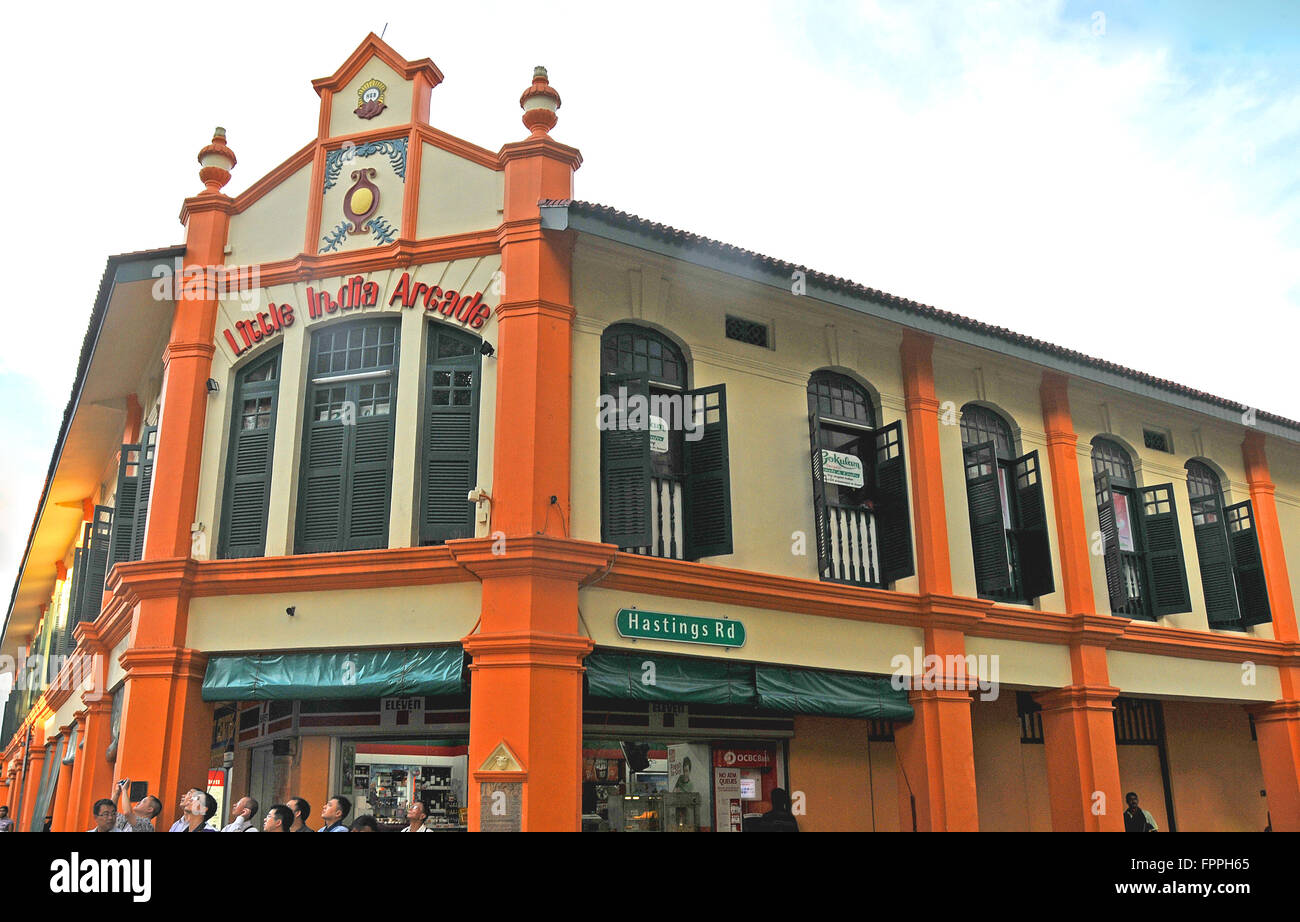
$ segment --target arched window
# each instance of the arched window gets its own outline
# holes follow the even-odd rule
[[[1138,487],[1131,457],[1124,448],[1112,440],[1098,437],[1093,440],[1091,453],[1108,588],[1113,613],[1152,621],[1169,614],[1190,611],[1191,607],[1172,483],[1142,488]]]
[[[977,591],[981,597],[1002,601],[1024,602],[1055,591],[1038,454],[1036,450],[1016,458],[1012,429],[1003,416],[981,405],[969,404],[963,408],[960,422]]]
[[[1206,463],[1193,459],[1186,463],[1189,497],[1208,622],[1214,628],[1235,630],[1270,621],[1271,614],[1250,501],[1227,506],[1218,474]]]
[[[824,370],[813,373],[807,386],[815,528],[820,578],[827,580],[881,588],[914,572],[901,422],[877,429],[875,408],[867,389],[845,374]]]
[[[474,505],[467,502],[466,497],[476,484],[481,352],[479,338],[444,324],[429,322],[427,331],[422,458],[423,482],[419,539],[423,545],[441,543],[449,539],[474,537]]]
[[[297,553],[306,553],[387,547],[394,433],[393,406],[395,402],[399,328],[397,318],[375,318],[334,325],[313,332],[311,339],[296,540]]]
[[[219,556],[223,558],[258,557],[265,553],[265,546],[281,356],[281,351],[278,347],[269,354],[245,366],[237,375],[234,390],[232,426],[222,509]]]
[[[1136,482],[1133,463],[1126,449],[1110,440],[1099,437],[1093,440],[1091,455],[1094,475],[1108,475],[1113,481],[1129,486],[1135,486]]]
[[[614,324],[603,333],[601,343],[601,400],[602,540],[638,554],[689,560],[732,553],[729,468],[725,384],[688,390],[688,366],[681,348],[665,334],[632,324]]]

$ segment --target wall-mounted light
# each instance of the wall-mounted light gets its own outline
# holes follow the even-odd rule
[[[215,378],[209,378],[206,382],[206,389],[209,394],[216,394],[219,390],[219,385]]]
[[[481,354],[486,357],[490,357],[494,355],[495,351],[494,347],[488,341],[484,341],[481,343],[480,350]]]
[[[296,606],[290,606],[285,609],[287,615],[291,616],[291,617],[295,616],[296,612]]]

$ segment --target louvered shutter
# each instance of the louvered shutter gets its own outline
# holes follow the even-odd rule
[[[356,419],[347,519],[348,525],[346,549],[353,550],[387,547],[394,433],[392,402],[388,413],[370,416],[361,416]]]
[[[265,362],[242,372],[235,394],[230,453],[228,460],[219,556],[225,558],[259,557],[264,554],[269,503],[278,397],[279,376],[265,370]],[[250,381],[251,372],[268,374],[265,378]],[[269,360],[278,369],[278,355]]]
[[[85,575],[85,563],[86,547],[78,547],[74,549],[72,575],[72,583],[69,596],[69,608],[66,626],[66,638],[65,645],[67,649],[71,649],[75,646],[73,632],[77,624],[81,622],[82,587]]]
[[[998,474],[998,460],[994,441],[963,448],[968,504],[977,590],[981,594],[1010,589],[1009,564]]]
[[[901,421],[897,421],[873,433],[875,452],[873,504],[880,543],[879,559],[882,584],[888,584],[915,573],[911,541],[910,514]]]
[[[1117,612],[1126,604],[1127,598],[1124,582],[1118,530],[1113,500],[1113,490],[1109,475],[1103,473],[1096,475],[1094,479],[1100,531],[1102,535],[1104,562],[1109,599],[1112,612]]]
[[[347,468],[348,429],[341,418],[316,419],[314,412],[306,424],[305,445],[297,519],[296,542],[298,554],[343,550],[345,483]],[[326,385],[317,390],[330,390]]]
[[[1031,599],[1052,593],[1054,589],[1050,545],[1038,454],[1036,450],[1016,459],[1013,466],[1019,521],[1014,533],[1019,552],[1020,574],[1025,597]]]
[[[1241,615],[1234,576],[1233,562],[1220,495],[1213,494],[1191,499],[1194,534],[1208,621],[1213,627],[1235,627],[1239,625]]]
[[[443,352],[456,352],[457,341],[444,342],[452,335],[445,331],[431,332],[424,401],[423,492],[420,531],[421,544],[430,544],[474,536],[474,506],[466,498],[476,484],[479,401],[480,397],[480,361],[477,347],[460,356],[440,357]]]
[[[1272,621],[1271,610],[1253,514],[1253,508],[1249,500],[1226,507],[1224,511],[1227,524],[1233,567],[1241,608],[1241,623],[1245,626],[1251,626]]]
[[[1151,612],[1157,617],[1190,611],[1191,606],[1172,484],[1165,484],[1140,489],[1140,513],[1142,517],[1142,535],[1144,547],[1144,560],[1151,596]]]
[[[810,447],[810,456],[813,496],[813,515],[818,571],[821,578],[828,579],[832,574],[828,506],[824,481],[822,453],[821,425],[818,414],[814,412],[809,415]]]
[[[112,529],[115,517],[113,507],[95,505],[89,546],[85,558],[86,573],[83,594],[81,620],[94,622],[101,612],[105,579],[109,565],[110,548]]]
[[[110,565],[131,560],[133,533],[140,482],[140,469],[141,443],[128,443],[121,446],[115,501],[116,516],[111,540]]]
[[[649,382],[646,374],[608,374],[603,377],[602,403],[617,402],[622,395],[629,403],[638,396],[645,400],[645,428],[631,429],[624,413],[602,413],[601,439],[602,541],[624,549],[651,545],[652,535],[650,512],[651,462],[649,420]]]
[[[684,498],[684,530],[685,558],[691,560],[733,553],[731,516],[728,434],[725,384],[684,392],[686,412],[694,412],[694,430],[685,432],[683,438],[685,479]]]
[[[132,539],[130,560],[143,560],[144,540],[151,492],[152,478],[156,458],[157,438],[157,427],[146,427],[142,433],[141,443],[139,485],[131,525]]]

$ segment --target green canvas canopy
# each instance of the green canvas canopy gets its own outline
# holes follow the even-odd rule
[[[461,694],[463,651],[460,646],[432,648],[261,654],[214,656],[209,660],[201,693],[205,701],[309,700],[404,696],[409,695],[447,696]]]

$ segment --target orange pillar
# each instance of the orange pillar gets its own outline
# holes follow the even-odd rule
[[[39,831],[43,825],[43,817],[33,817],[43,773],[45,757],[45,746],[44,734],[40,724],[33,723],[28,760],[23,776],[19,807],[21,815],[14,816],[17,831]]]
[[[934,338],[910,329],[904,332],[901,351],[905,396],[907,440],[910,463],[909,473],[916,549],[916,566],[920,594],[950,595],[952,591],[951,573],[939,439],[938,401],[936,396],[932,360]]]
[[[1265,438],[1262,432],[1253,430],[1248,432],[1243,443],[1243,456],[1272,615],[1274,636],[1278,640],[1295,643],[1298,639],[1296,615],[1274,496],[1276,487],[1272,482],[1265,450]],[[1300,698],[1300,688],[1284,688],[1284,695],[1289,699]]]
[[[925,634],[922,663],[914,663],[911,698],[915,719],[894,729],[899,762],[901,829],[910,830],[914,824],[919,831],[978,831],[978,807],[974,773],[970,680],[964,673],[965,630],[979,620],[983,606],[953,597],[939,437],[939,421],[932,360],[934,338],[908,329],[900,349],[905,395],[907,442],[918,582],[922,608],[920,619]],[[940,669],[927,672],[925,661],[935,656]]]
[[[1249,708],[1255,717],[1257,741],[1273,829],[1277,831],[1300,831],[1300,667],[1284,666],[1279,669],[1282,698],[1271,705]],[[1300,637],[1274,496],[1275,488],[1268,466],[1263,433],[1252,429],[1243,440],[1243,456],[1272,616],[1274,638],[1294,645]]]
[[[1071,685],[1035,696],[1041,706],[1053,828],[1057,831],[1123,831],[1123,808],[1113,720],[1113,702],[1120,690],[1110,685],[1105,647],[1121,633],[1128,620],[1097,614],[1093,591],[1090,550],[1084,510],[1075,434],[1068,398],[1068,377],[1054,372],[1044,372],[1040,390],[1057,532],[1055,545],[1060,561],[1066,610],[1073,618],[1070,646],[1072,677]]]
[[[895,726],[896,750],[899,762],[900,829],[912,831],[914,818],[916,831],[979,831],[978,802],[974,772],[971,688],[977,677],[964,674],[964,630],[974,619],[950,614],[946,616],[924,615],[924,661],[913,665],[912,689],[908,697],[915,714],[912,722]],[[926,674],[928,662],[939,663],[938,670]]]
[[[149,789],[166,804],[178,799],[180,791],[203,782],[211,723],[211,707],[200,700],[199,692],[206,656],[185,648],[188,612],[188,578],[153,580],[148,591],[136,592],[140,599],[134,611],[131,646],[120,660],[127,671],[115,775],[149,782]],[[164,371],[155,465],[143,557],[145,562],[184,560],[191,555],[191,527],[196,509],[208,395],[206,384],[211,368],[218,303],[215,297],[186,297],[178,290],[169,342],[164,350]],[[236,159],[225,143],[225,130],[217,129],[212,142],[198,154],[205,191],[185,201],[180,218],[186,227],[186,273],[222,266],[234,200],[219,191],[229,180]]]
[[[542,230],[538,200],[571,198],[573,174],[582,161],[579,152],[550,138],[560,100],[540,67],[520,101],[531,137],[500,150],[505,176],[504,218],[498,233],[506,294],[497,311],[497,408],[494,455],[498,460],[493,487],[493,529],[506,535],[505,555],[491,554],[488,542],[451,543],[458,558],[483,579],[481,630],[463,641],[472,658],[469,820],[471,830],[482,829],[480,797],[501,798],[501,826],[535,830],[577,830],[580,826],[582,662],[592,643],[578,631],[577,585],[591,570],[585,550],[570,561],[562,540],[540,536],[569,518],[572,332],[570,235]],[[547,516],[551,495],[556,497],[561,514]],[[596,553],[607,562],[609,548]]]
[[[72,766],[61,764],[54,794],[48,811],[52,817],[51,830],[56,832],[67,831],[63,821],[69,800],[73,771]],[[60,735],[53,757],[57,759],[61,759],[73,726],[71,724],[61,728]]]
[[[77,741],[73,751],[73,763],[64,767],[69,779],[68,794],[60,812],[56,813],[54,830],[59,831],[78,831],[75,822],[86,760],[84,756],[85,709],[73,713],[73,725]]]

